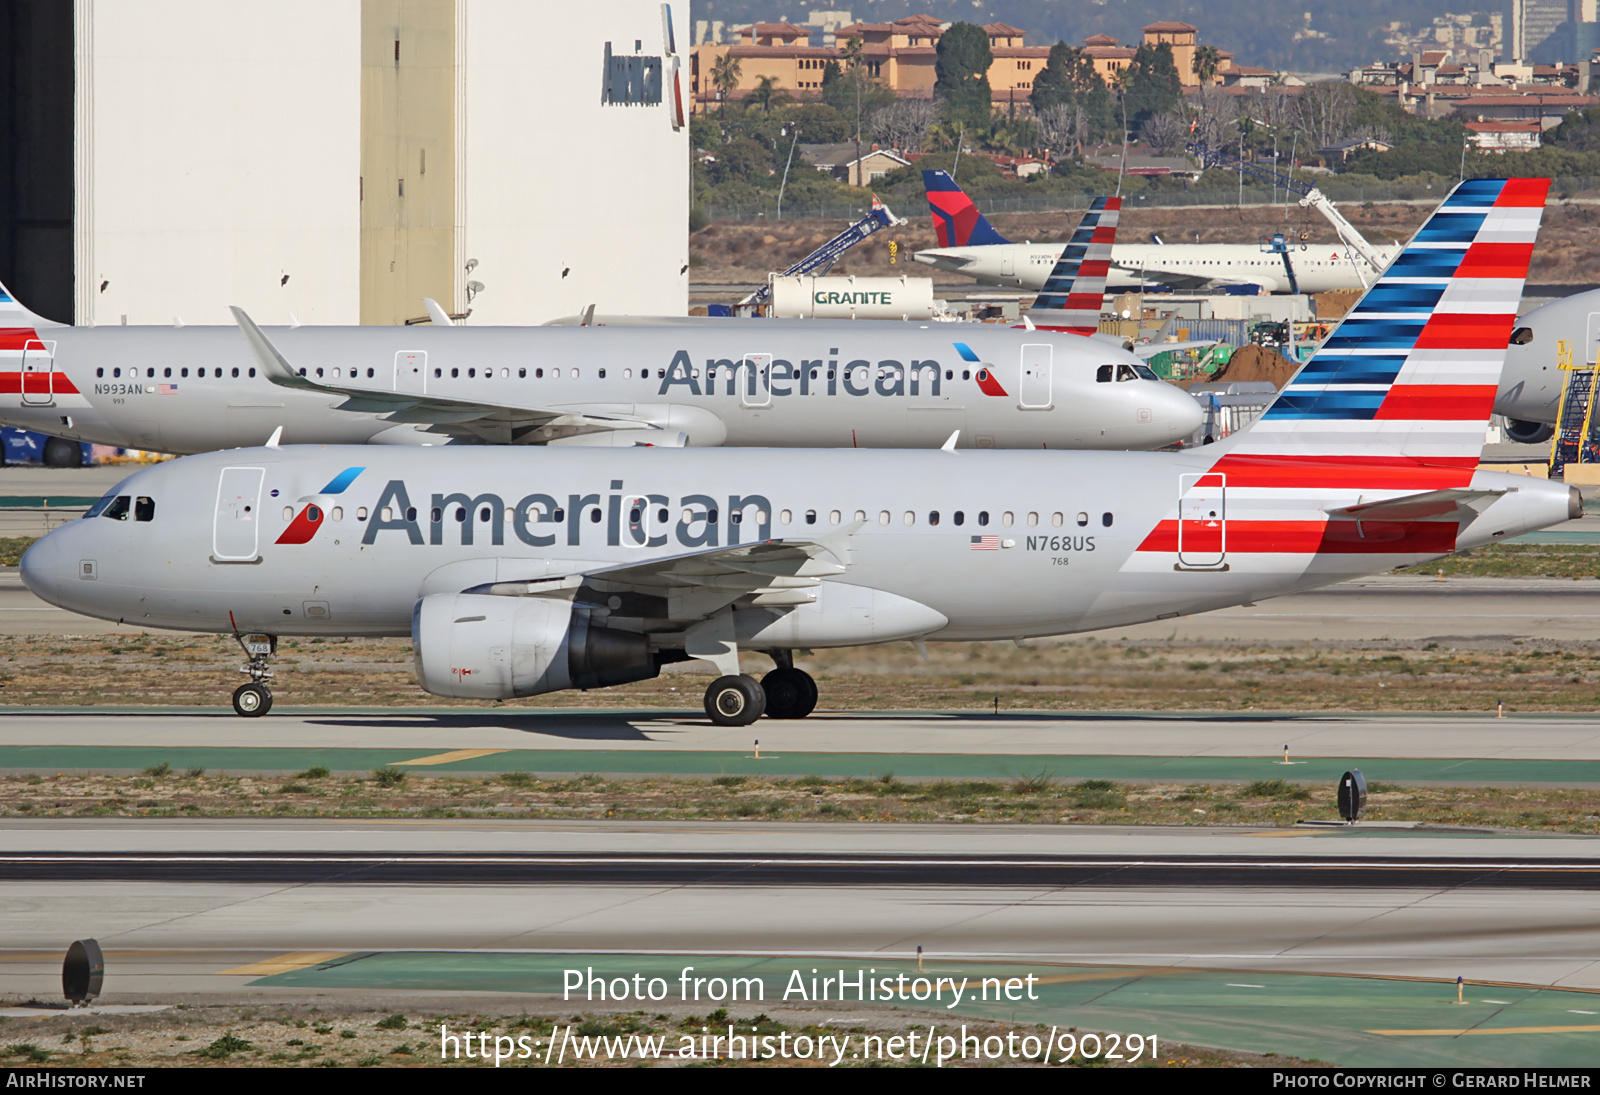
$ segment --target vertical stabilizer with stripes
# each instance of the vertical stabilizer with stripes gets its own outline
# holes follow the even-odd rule
[[[1071,236],[1051,274],[1029,311],[1029,320],[1039,329],[1067,332],[1089,336],[1097,333],[1100,314],[1103,306],[1111,257],[1121,205],[1121,197],[1096,197]]]
[[[1227,442],[1228,458],[1265,456],[1282,460],[1451,467],[1469,474],[1478,462],[1550,182],[1544,179],[1480,180],[1463,182],[1446,199],[1259,420]]]
[[[922,172],[926,193],[939,246],[944,248],[1004,244],[1011,242],[995,231],[974,203],[945,171],[928,169]]]
[[[0,328],[33,330],[41,328],[57,327],[61,325],[33,312],[16,299],[4,284],[0,284]]]

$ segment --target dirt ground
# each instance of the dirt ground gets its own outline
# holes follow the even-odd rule
[[[0,1019],[0,1067],[102,1068],[287,1067],[429,1067],[494,1068],[493,1060],[440,1057],[441,1025],[454,1035],[470,1032],[496,1037],[527,1038],[538,1058],[504,1061],[499,1068],[544,1067],[543,1051],[553,1037],[568,1047],[568,1067],[641,1067],[636,1040],[632,1057],[608,1057],[602,1052],[574,1061],[574,1042],[585,1038],[594,1049],[601,1038],[658,1037],[676,1053],[690,1034],[699,1039],[702,1027],[748,1033],[753,1025],[760,1036],[850,1037],[858,1045],[863,1035],[892,1035],[926,1031],[931,1021],[947,1032],[951,1026],[948,1012],[934,1018],[906,1008],[830,1005],[826,1011],[783,1005],[757,1015],[731,1015],[724,1009],[693,1015],[683,1005],[660,1012],[556,1011],[560,1003],[545,997],[529,997],[538,1014],[510,1009],[503,999],[483,1002],[473,1010],[418,1009],[412,1002],[404,1012],[320,997],[315,1003],[292,1001],[250,1006],[188,1002],[164,1011],[132,1015],[60,1014],[44,1018]],[[1169,1068],[1174,1067],[1310,1067],[1322,1062],[1159,1041],[1153,1060],[1146,1045],[1139,1060],[1072,1059],[1069,1067]],[[724,1057],[679,1059],[662,1054],[659,1067],[829,1067],[818,1059],[751,1062]],[[980,1037],[1049,1037],[1050,1028],[965,1017],[966,1033]],[[915,1066],[921,1062],[846,1060],[839,1067]],[[945,1067],[974,1067],[998,1061],[949,1061]],[[1024,1059],[1002,1063],[1025,1067],[1042,1063]]]
[[[784,269],[844,228],[844,223],[821,220],[714,222],[690,237],[692,281],[709,284],[763,282],[769,271]],[[1262,236],[1278,232],[1307,233],[1311,244],[1333,244],[1338,237],[1323,216],[1290,203],[1286,217],[1281,207],[1250,206],[1242,209],[1138,208],[1136,203],[1122,212],[1118,238],[1125,242],[1145,242],[1155,233],[1168,243],[1257,243]],[[1586,283],[1600,279],[1600,208],[1586,204],[1555,204],[1546,210],[1530,272],[1530,283]],[[925,205],[895,209],[911,223],[881,232],[849,252],[830,273],[866,276],[929,276],[931,269],[910,260],[915,251],[938,246]],[[1339,211],[1375,245],[1407,238],[1432,212],[1426,205],[1393,204],[1347,205]],[[1003,236],[1016,241],[1060,241],[1077,222],[1079,211],[1072,212],[997,214],[988,219]],[[890,265],[889,241],[898,243],[898,263]],[[942,275],[939,280],[970,286],[970,280]]]
[[[580,776],[543,778],[521,770],[490,777],[381,768],[362,776],[335,776],[318,767],[287,777],[176,770],[162,764],[138,774],[69,773],[0,776],[0,817],[399,817],[570,820],[710,820],[1096,825],[1279,826],[1339,820],[1333,787],[1274,779],[1237,784],[1127,783],[1097,779],[1070,781],[1071,772],[1043,770],[1012,780],[904,781],[893,776],[893,757],[884,757],[885,771],[874,779],[776,778],[721,776],[712,779]],[[1587,834],[1600,833],[1600,800],[1592,790],[1539,787],[1406,786],[1373,782],[1363,818],[1375,822]]]
[[[820,682],[823,710],[1060,710],[1487,711],[1504,699],[1508,711],[1600,711],[1600,641],[1488,640],[1450,643],[1366,642],[1107,641],[1093,637],[1008,643],[931,644],[926,662],[910,643],[822,651],[796,660]],[[0,636],[0,707],[87,705],[223,705],[244,676],[237,671],[244,658],[230,638],[149,633],[121,636]],[[280,642],[273,689],[278,705],[496,707],[496,701],[449,700],[425,694],[415,682],[411,644],[407,639],[291,639]],[[711,675],[696,663],[670,664],[658,679],[589,692],[564,692],[516,701],[527,706],[698,709]],[[767,658],[751,654],[743,668],[760,676],[770,668]]]

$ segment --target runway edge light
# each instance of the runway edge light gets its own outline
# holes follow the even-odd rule
[[[101,993],[104,973],[104,961],[102,951],[95,939],[75,940],[68,949],[63,966],[63,992],[70,1005],[74,1007],[86,1006]]]

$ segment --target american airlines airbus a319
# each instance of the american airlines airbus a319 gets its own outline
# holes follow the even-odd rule
[[[240,327],[61,327],[30,313],[0,287],[0,422],[65,438],[183,454],[266,441],[279,429],[283,443],[447,444],[937,447],[959,430],[962,445],[983,448],[1158,448],[1184,439],[1201,424],[1198,404],[1119,346],[1067,334],[970,324],[732,320],[671,327],[302,327],[261,331],[240,312]]]
[[[420,685],[435,695],[503,699],[650,679],[667,663],[699,658],[718,672],[704,698],[709,718],[726,725],[805,716],[818,700],[816,683],[793,664],[793,650],[903,640],[988,640],[1087,631],[1218,609],[1409,565],[1559,523],[1582,512],[1575,487],[1476,469],[1548,182],[1472,180],[1459,186],[1259,420],[1219,444],[1175,453],[698,450],[267,447],[194,456],[136,472],[78,520],[46,535],[23,556],[22,581],[49,604],[134,625],[234,634],[249,650],[251,680],[234,694],[240,714],[262,714],[271,704],[269,658],[278,635],[411,635]],[[766,651],[777,664],[760,682],[742,672],[740,652]]]

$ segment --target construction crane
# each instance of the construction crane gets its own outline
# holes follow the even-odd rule
[[[787,269],[780,275],[785,277],[812,274],[824,274],[851,248],[880,230],[908,223],[904,218],[897,218],[874,194],[868,214]],[[771,291],[771,280],[742,299],[736,307],[743,308],[758,307],[769,302]]]
[[[1228,152],[1211,148],[1203,143],[1191,143],[1186,146],[1190,154],[1199,158],[1204,166],[1238,171],[1260,181],[1279,186],[1301,196],[1298,205],[1314,209],[1328,220],[1345,245],[1361,257],[1374,274],[1382,273],[1387,264],[1385,260],[1316,187],[1274,170],[1242,159]],[[1364,286],[1368,286],[1368,278],[1357,265],[1356,271]]]

